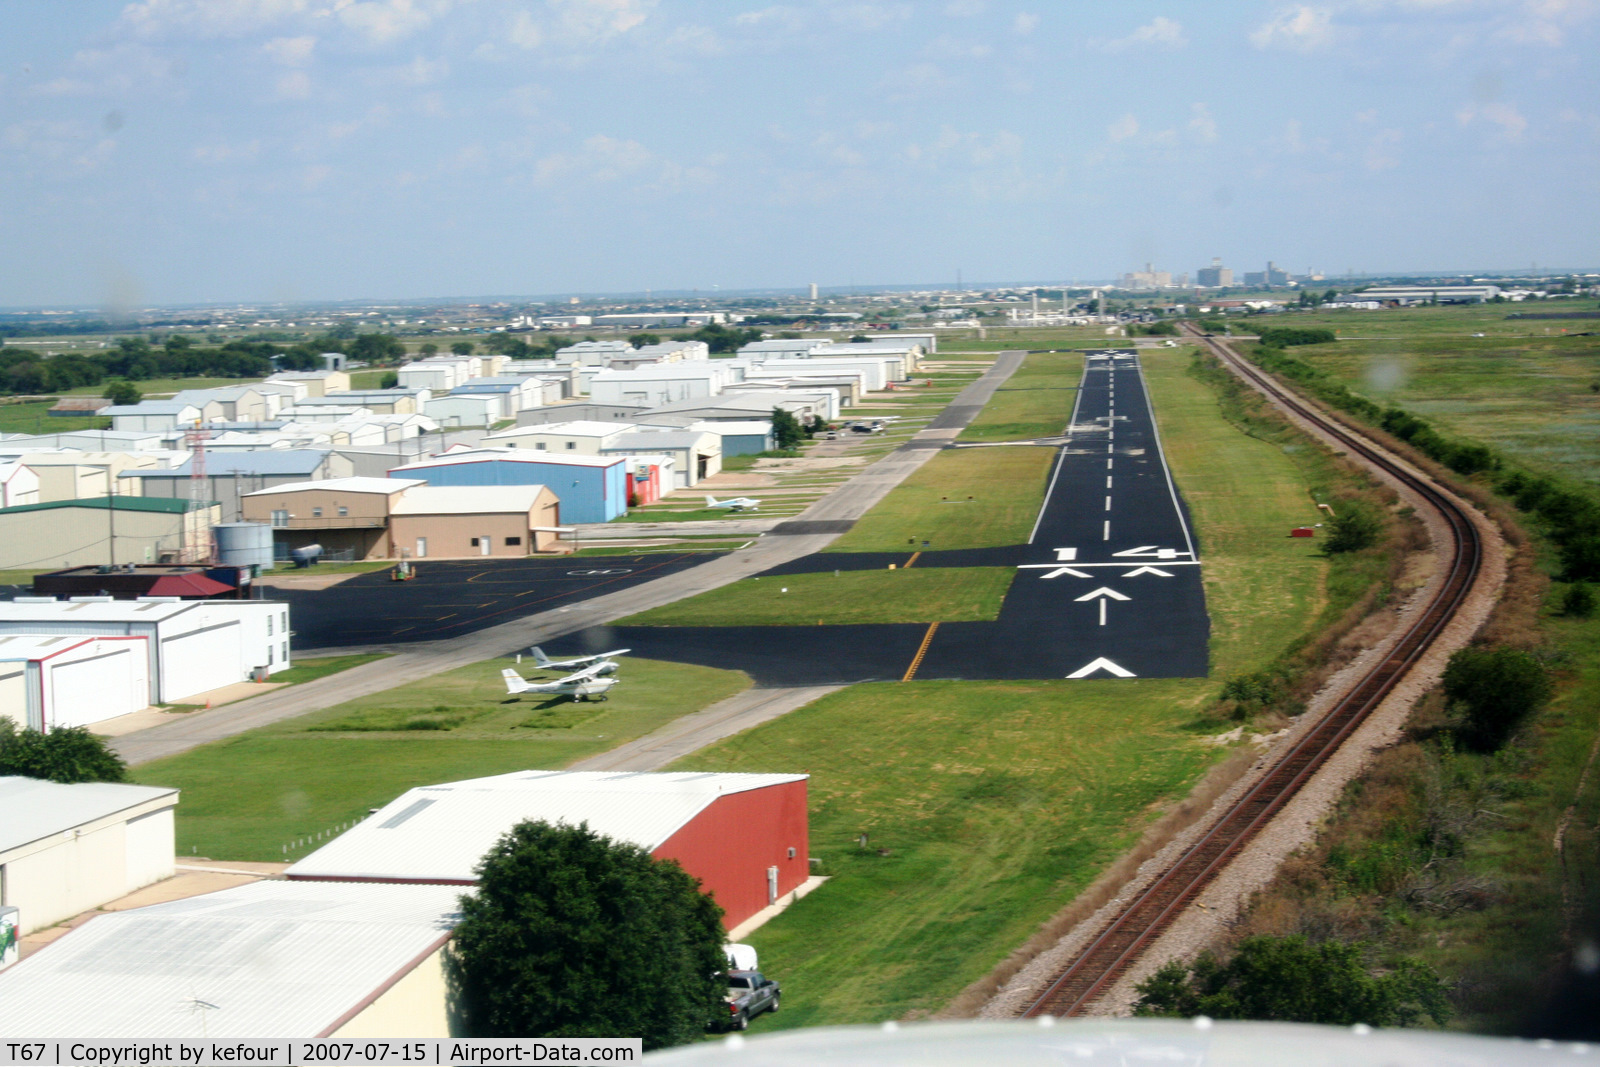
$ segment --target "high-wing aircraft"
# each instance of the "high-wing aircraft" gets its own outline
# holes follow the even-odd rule
[[[572,669],[581,669],[600,664],[602,668],[598,673],[603,674],[612,674],[617,670],[617,664],[610,662],[611,658],[632,651],[627,648],[562,660],[550,660],[540,647],[535,646],[530,651],[537,666],[545,670]]]
[[[575,701],[597,700],[604,701],[608,690],[618,684],[618,678],[602,677],[601,664],[593,666],[550,682],[538,683],[529,682],[511,668],[503,669],[502,674],[509,695],[533,694],[570,697]]]
[[[705,508],[710,509],[726,509],[732,511],[753,511],[759,508],[761,501],[755,498],[739,497],[731,498],[719,501],[712,494],[707,494]]]

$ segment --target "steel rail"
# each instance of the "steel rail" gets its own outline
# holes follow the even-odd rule
[[[1242,797],[1218,817],[1191,846],[1110,921],[1094,941],[1063,968],[1022,1015],[1076,1015],[1127,971],[1140,954],[1259,832],[1364,721],[1432,645],[1472,589],[1481,561],[1482,548],[1478,530],[1463,506],[1427,478],[1419,476],[1281,386],[1225,346],[1190,329],[1192,334],[1248,383],[1415,492],[1446,521],[1452,542],[1447,571],[1438,591],[1381,662],[1365,674],[1320,720],[1287,750]]]

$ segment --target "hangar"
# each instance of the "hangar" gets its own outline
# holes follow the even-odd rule
[[[180,794],[177,789],[112,783],[63,784],[23,777],[0,777],[0,809],[6,813],[0,824],[0,903],[19,909],[19,931],[25,933],[57,923],[172,875],[175,868],[173,814]],[[12,1034],[24,1032],[0,1025],[0,1029]]]
[[[656,858],[676,859],[725,909],[724,925],[730,930],[803,884],[808,876],[807,774],[593,772],[528,770],[413,789],[286,870],[290,880],[472,885],[475,866],[502,835],[522,820],[585,824],[601,835],[644,847]]]
[[[9,1034],[66,1034],[82,1039],[202,1038],[224,1034],[230,1039],[339,1037],[418,1038],[451,1036],[442,951],[459,919],[458,889],[441,886],[325,885],[267,880],[201,896],[97,916],[0,974],[0,1031]]]
[[[64,601],[48,597],[20,597],[0,604],[0,635],[60,635],[131,636],[147,638],[148,704],[169,703],[252,678],[260,671],[270,674],[289,667],[289,605],[280,602],[237,600],[180,601],[173,598],[149,597],[120,601],[108,597],[77,597]]]
[[[42,731],[58,727],[86,725],[144,709],[150,702],[148,637],[128,635],[117,636],[0,634],[0,717],[8,717],[20,726]]]

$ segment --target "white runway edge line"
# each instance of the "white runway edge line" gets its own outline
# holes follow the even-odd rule
[[[1089,369],[1089,360],[1085,357],[1083,370],[1080,376],[1080,382],[1066,429],[1063,445],[1058,449],[1052,477],[1047,487],[1046,495],[1037,514],[1035,523],[1031,531],[1027,543],[1033,544],[1054,490],[1077,424],[1079,410]]]
[[[1159,429],[1150,398],[1148,386],[1143,376],[1142,363],[1136,357],[1134,367],[1140,378],[1140,382],[1150,423],[1150,430],[1173,505],[1183,531],[1188,552],[1192,559],[1198,559],[1186,514],[1181,504],[1165,457]]]

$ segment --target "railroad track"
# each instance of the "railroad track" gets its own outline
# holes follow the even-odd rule
[[[1432,600],[1394,646],[1389,655],[1362,678],[1229,809],[1216,820],[1197,841],[1104,928],[1098,936],[1051,981],[1045,992],[1022,1013],[1026,1017],[1076,1015],[1114,984],[1138,958],[1144,949],[1181,914],[1232,858],[1241,851],[1379,705],[1442,632],[1473,587],[1483,552],[1478,531],[1464,507],[1430,481],[1400,466],[1370,444],[1298,398],[1220,343],[1190,330],[1197,339],[1251,385],[1337,440],[1350,453],[1358,454],[1422,497],[1444,519],[1452,539],[1447,575]]]

